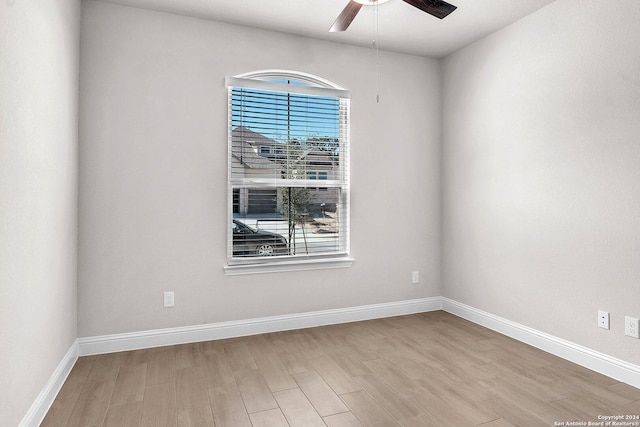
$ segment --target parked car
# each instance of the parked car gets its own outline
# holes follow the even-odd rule
[[[237,220],[233,220],[233,256],[263,256],[288,255],[288,247],[286,238],[279,234],[268,232],[269,231],[256,230]]]

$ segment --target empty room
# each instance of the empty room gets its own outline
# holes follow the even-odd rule
[[[0,424],[8,426],[232,426],[640,426],[640,25],[640,2],[583,0],[245,0],[2,0],[0,10]]]

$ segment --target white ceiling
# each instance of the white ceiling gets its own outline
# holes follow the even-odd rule
[[[378,6],[378,40],[380,49],[437,58],[441,58],[549,4],[555,0],[448,0],[459,8],[443,20],[439,20],[400,0],[392,0]],[[342,33],[332,33],[328,31],[335,19],[346,5],[349,0],[103,0],[113,3],[271,30],[368,47],[372,44],[375,18],[373,6],[364,6],[347,31]]]

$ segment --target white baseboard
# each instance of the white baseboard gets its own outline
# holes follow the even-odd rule
[[[472,322],[510,337],[577,364],[635,387],[640,388],[640,366],[632,364],[599,352],[539,331],[494,315],[461,303],[441,297],[443,310]]]
[[[64,357],[18,427],[36,427],[41,423],[72,368],[78,356],[98,354],[251,335],[381,318],[433,311],[442,310],[540,349],[640,389],[640,366],[635,365],[522,325],[444,297],[434,297],[411,300],[262,318],[174,328],[83,338],[77,339]]]
[[[42,422],[48,411],[71,371],[78,357],[78,343],[76,339],[65,355],[42,390],[39,394],[27,413],[20,423],[18,427],[38,427]]]
[[[442,309],[442,301],[440,297],[434,297],[386,303],[269,317],[190,326],[102,336],[83,338],[78,338],[79,354],[82,356],[163,346],[220,339],[328,325],[433,311]]]
[[[445,311],[585,367],[636,387],[640,388],[640,366],[629,363],[613,357],[494,315],[444,297],[433,297],[403,301],[260,318],[146,331],[82,338],[78,339],[78,354],[82,356],[220,339],[343,323],[439,310]]]

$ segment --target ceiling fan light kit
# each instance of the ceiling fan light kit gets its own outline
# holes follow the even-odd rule
[[[353,0],[356,1],[358,3],[365,5],[369,5],[382,4],[387,2],[389,0]]]
[[[345,31],[359,12],[363,5],[379,5],[389,0],[349,0],[349,2],[340,14],[330,29],[331,32],[338,32]],[[457,7],[444,1],[438,0],[402,0],[405,2],[437,18],[442,19],[454,11]]]

